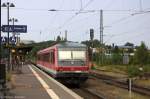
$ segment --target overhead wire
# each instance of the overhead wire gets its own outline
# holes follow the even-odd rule
[[[124,17],[118,20],[111,23],[111,27],[113,25],[121,22],[127,20],[127,19],[132,17],[134,15],[130,15],[126,17]],[[105,43],[106,43],[111,39],[114,37],[119,36],[127,35],[127,33],[131,33],[131,30],[130,32],[126,32],[113,35],[111,35],[109,39],[104,42]],[[138,28],[141,27],[140,25]],[[136,27],[135,31],[137,29]],[[98,27],[98,29],[99,29],[99,28]]]
[[[95,0],[90,0],[87,4],[76,13],[73,15],[68,19],[60,26],[58,28],[56,31],[62,28],[69,22],[74,18],[83,10],[93,1]]]
[[[122,18],[111,23],[105,26],[111,26],[112,28],[112,25],[117,24],[128,19],[132,17],[132,15],[128,15],[130,16],[126,16]]]
[[[123,35],[129,35],[129,33],[133,32],[139,28],[140,27],[142,26],[138,26],[138,27],[131,31],[129,31],[125,32],[112,35],[111,39],[117,36],[123,36],[126,37]],[[137,36],[134,35],[127,38],[128,39],[133,38]],[[121,40],[123,39],[119,40],[121,42],[125,41],[127,39]],[[108,39],[107,41],[104,43],[108,43]],[[142,34],[144,33],[139,33]],[[139,35],[138,33],[137,35]],[[110,40],[110,39],[109,38],[109,40]]]
[[[131,18],[136,15],[136,14],[133,13],[133,14],[130,14],[131,15],[125,16],[126,17],[121,18],[112,22],[113,22],[104,26],[105,29],[105,26],[113,27],[113,25],[117,24],[124,21],[126,21],[127,19]],[[109,10],[109,11],[120,11],[120,10]],[[131,10],[123,10],[123,11],[131,11]],[[150,12],[150,11],[145,12],[146,13]],[[104,11],[107,11],[107,10],[104,10]],[[99,27],[97,29],[99,29]],[[144,13],[144,12],[143,12]],[[133,14],[134,14],[134,15]]]
[[[108,9],[114,2],[114,0],[111,0],[103,9],[107,8]]]
[[[76,14],[72,16],[68,19],[60,26],[55,30],[53,31],[55,32],[62,28],[75,17],[80,13],[74,13]],[[91,0],[81,9],[77,11],[79,12],[86,8],[92,1],[93,1],[95,0]],[[78,10],[57,10],[60,11],[76,11]],[[28,9],[23,9],[26,10],[30,10]],[[44,11],[44,9],[39,9],[42,10]],[[36,9],[31,9],[34,10]],[[39,10],[38,8],[37,10]]]
[[[47,11],[47,9],[32,9],[26,8],[22,8],[21,8],[16,7],[12,9],[16,9],[19,10],[32,11]]]
[[[64,0],[62,0],[61,4],[60,4],[59,8],[60,10],[63,6],[64,2]],[[49,23],[54,23],[54,21],[56,17],[58,14],[57,12],[52,19],[53,19],[52,22]]]
[[[129,40],[135,38],[142,35],[142,34],[146,34],[144,33],[139,33],[139,34],[132,36],[129,37],[122,40],[123,39],[119,40],[119,42],[123,42],[126,41],[127,38]]]
[[[53,24],[54,23],[56,18],[58,14],[59,13],[55,13],[55,14],[51,20],[52,21],[48,23]],[[59,8],[60,10],[63,6],[64,0],[62,0],[61,4],[60,4]],[[49,27],[48,25],[48,27],[43,30],[43,31],[48,29]]]
[[[134,31],[135,30],[137,30],[140,26],[141,28],[141,25],[137,27],[131,31],[129,31],[117,34],[112,35],[110,39],[109,39],[104,43],[108,43],[108,40],[112,39],[114,37],[119,36],[123,36],[128,34]],[[145,23],[145,21],[141,23],[139,24]],[[144,16],[140,16],[142,17]],[[144,19],[145,18],[143,18],[143,19]],[[142,24],[142,26],[143,26],[143,25]]]
[[[110,4],[108,4],[104,7],[105,8],[103,9],[108,8],[108,5],[110,8],[110,6],[113,2],[113,0],[112,0],[108,3]],[[86,5],[84,8],[85,9],[93,0],[90,0]],[[100,11],[98,10],[90,10],[94,12],[96,11]],[[86,20],[88,18],[90,18],[88,17],[90,16],[86,17]],[[83,19],[81,19],[79,20],[83,20]],[[84,20],[85,20],[85,17],[84,19]],[[89,11],[88,10],[88,12],[89,12]],[[80,22],[81,22],[82,21],[80,21]]]
[[[94,0],[89,0],[89,2],[80,10],[82,10],[88,7]]]
[[[117,24],[123,21],[128,19],[128,18],[132,17],[133,15],[129,15],[129,16],[124,17],[111,23],[111,25]],[[78,15],[79,12],[74,14],[76,14],[71,17],[68,20],[66,20],[66,22],[64,22],[64,24],[62,24],[63,25],[58,27],[58,29],[60,29],[62,28],[70,21],[76,16]],[[47,9],[24,9],[24,8],[16,8],[16,9],[20,9],[20,10],[30,10],[31,11],[32,10],[32,11],[47,11]],[[110,12],[128,12],[129,11],[130,12],[131,10],[104,10],[104,11],[110,11]],[[85,7],[88,6],[90,3],[89,2],[92,2],[93,0],[89,0],[89,2],[85,5]],[[149,13],[150,11],[146,11],[146,12],[141,12],[138,14]],[[150,9],[150,8],[146,8],[146,9]],[[72,11],[76,11],[76,10],[72,10]],[[81,11],[79,10],[81,12]],[[113,1],[113,0],[112,0]],[[89,4],[88,3],[89,3]],[[84,8],[83,8],[84,9]],[[62,11],[63,11],[63,10]],[[65,10],[64,10],[65,11]],[[69,11],[69,10],[68,11]],[[133,11],[134,11],[134,10]]]
[[[116,21],[112,22],[111,24],[108,25],[111,25],[111,26],[115,24],[122,22],[122,21],[124,21],[132,17],[133,15],[131,15],[122,18]],[[111,35],[111,38],[106,41],[105,43],[109,40],[112,39],[113,37],[116,37],[116,36],[122,36],[122,35],[126,35],[127,33],[129,33],[129,32],[119,33],[119,34]],[[99,28],[98,28],[99,29]],[[131,31],[130,32],[131,32]]]

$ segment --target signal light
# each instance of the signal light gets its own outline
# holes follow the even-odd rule
[[[90,29],[90,39],[93,40],[94,36],[94,29]]]

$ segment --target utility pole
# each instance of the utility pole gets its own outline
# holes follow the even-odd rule
[[[41,38],[42,31],[40,29],[40,42],[42,42],[42,36]]]
[[[82,10],[83,6],[82,8],[83,4],[82,6],[82,0],[80,0],[80,10]]]
[[[54,42],[55,40],[55,35],[54,37]]]
[[[103,10],[100,10],[100,56],[101,64],[103,64]]]
[[[65,41],[67,41],[67,30],[65,30]]]
[[[143,11],[142,4],[142,0],[139,1],[140,5],[140,11]]]
[[[91,66],[93,66],[93,50],[94,46],[93,42],[94,36],[94,29],[91,28],[90,30],[90,34],[91,46],[91,52],[90,50],[91,54]]]

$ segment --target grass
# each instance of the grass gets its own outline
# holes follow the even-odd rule
[[[120,74],[128,74],[128,69],[129,69],[129,67],[135,67],[138,68],[138,66],[133,66],[133,65],[103,65],[104,66],[96,65],[93,67],[100,70],[107,71],[107,72],[115,72],[115,73],[120,73]],[[144,72],[150,72],[150,65],[145,65],[145,66],[143,66],[143,70]],[[132,68],[131,68],[132,69]],[[133,68],[134,69],[134,68]]]
[[[150,79],[144,79],[140,80],[138,79],[133,82],[136,83],[138,85],[142,85],[146,87],[150,87]]]
[[[119,65],[106,65],[102,66],[96,66],[96,69],[99,69],[104,71],[113,72],[117,73],[126,74],[127,66]]]

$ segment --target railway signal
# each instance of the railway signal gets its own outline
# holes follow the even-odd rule
[[[93,66],[93,46],[94,48],[93,44],[94,34],[94,29],[90,29],[90,37],[92,45],[91,46],[91,66]]]
[[[93,42],[94,36],[94,29],[90,29],[90,38]]]

